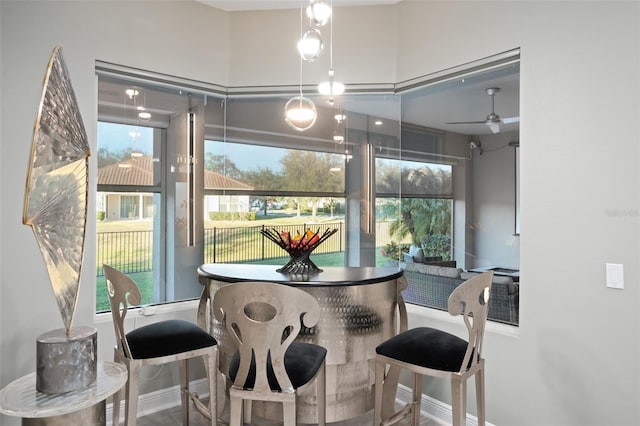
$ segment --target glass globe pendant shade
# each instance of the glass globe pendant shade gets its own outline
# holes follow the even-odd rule
[[[338,96],[344,93],[345,87],[343,83],[332,81],[329,81],[318,84],[318,90],[320,94],[328,96]]]
[[[317,117],[317,111],[314,103],[309,99],[301,95],[292,98],[285,104],[285,120],[287,124],[296,130],[301,131],[305,131],[313,126]]]
[[[338,96],[343,94],[345,90],[344,84],[334,81],[334,70],[330,68],[329,75],[329,80],[318,85],[318,90],[320,94],[327,96]]]
[[[311,19],[315,26],[324,26],[328,21],[331,15],[332,11],[330,6],[325,3],[321,1],[314,1],[312,0],[311,4],[306,8],[307,17]]]
[[[302,37],[297,44],[297,48],[301,58],[306,61],[309,62],[313,61],[317,59],[323,47],[322,37],[319,31],[315,29],[311,28],[304,33]]]

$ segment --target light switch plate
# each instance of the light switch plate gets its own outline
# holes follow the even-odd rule
[[[623,266],[622,264],[606,263],[606,286],[610,288],[619,289],[624,289],[624,279]]]

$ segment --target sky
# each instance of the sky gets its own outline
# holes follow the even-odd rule
[[[148,127],[134,126],[101,122],[98,122],[98,148],[107,148],[109,152],[115,153],[120,152],[128,148],[133,148],[133,150],[149,155],[153,154],[153,129]],[[132,137],[128,132],[134,132],[139,133],[139,136]]]
[[[289,150],[285,149],[233,143],[222,143],[215,141],[205,141],[205,152],[211,152],[216,155],[225,155],[241,170],[245,171],[266,168],[276,171],[282,171],[281,159],[285,157]],[[107,147],[110,152],[117,153],[129,148],[147,155],[153,155],[153,128],[147,127],[98,122],[98,144],[99,148]],[[403,166],[415,167],[416,163],[407,161],[399,161]],[[432,164],[430,168],[447,168],[450,166],[443,166]],[[135,131],[135,139],[129,133]]]
[[[214,141],[205,141],[205,152],[211,152],[217,155],[226,155],[241,170],[254,170],[260,168],[269,168],[276,171],[283,169],[280,161],[287,153],[287,149],[282,149],[231,143],[218,143]],[[98,122],[98,148],[107,148],[109,152],[117,153],[129,148],[147,155],[153,155],[153,128],[109,123]],[[135,139],[128,133],[135,132]]]

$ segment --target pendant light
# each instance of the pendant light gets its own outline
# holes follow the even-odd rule
[[[323,44],[320,32],[317,29],[311,28],[305,32],[297,43],[297,47],[300,57],[307,62],[311,62],[317,59],[323,47]]]
[[[285,122],[294,129],[300,131],[304,131],[310,128],[314,125],[317,118],[317,111],[314,103],[309,99],[303,96],[302,87],[302,54],[299,60],[299,74],[300,78],[299,85],[299,95],[292,98],[285,104]],[[302,4],[300,10],[300,31],[302,34]]]
[[[320,94],[330,97],[329,102],[332,105],[334,101],[334,97],[343,94],[345,90],[345,86],[342,83],[335,81],[334,76],[335,75],[333,67],[333,16],[331,20],[330,31],[330,67],[328,75],[329,78],[328,81],[320,83],[318,86],[318,90]],[[331,10],[333,10],[333,0],[331,2]]]
[[[343,123],[346,119],[346,114],[345,116],[341,108],[336,108],[334,117],[335,121],[335,130],[333,136],[333,140],[335,144],[344,144],[345,140],[345,127]]]
[[[301,131],[307,130],[314,125],[317,117],[317,111],[314,103],[309,99],[303,96],[301,91],[299,95],[290,99],[285,106],[285,120],[287,124],[296,130]]]
[[[310,5],[306,8],[307,15],[312,21],[316,26],[324,26],[328,21],[332,13],[332,6],[328,5],[322,1],[311,0]]]

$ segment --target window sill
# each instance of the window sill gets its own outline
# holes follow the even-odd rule
[[[407,303],[406,305],[409,323],[409,327],[411,328],[411,324],[417,322],[423,322],[420,320],[434,320],[454,324],[460,326],[461,323],[459,318],[449,315],[448,312]],[[518,326],[514,326],[493,321],[487,321],[485,328],[486,333],[498,334],[506,336],[519,338],[520,330]]]
[[[145,316],[154,316],[183,311],[194,311],[198,309],[199,299],[190,300],[154,305],[147,305],[131,308],[128,310],[130,317]],[[110,322],[112,321],[111,312],[95,313],[94,321],[96,324]]]

